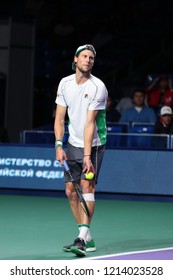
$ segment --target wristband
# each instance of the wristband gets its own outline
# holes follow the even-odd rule
[[[62,145],[56,145],[55,148],[56,149],[60,147],[62,147]]]
[[[62,147],[62,144],[63,146],[62,140],[58,139],[55,141],[55,149],[60,148],[58,147]]]
[[[84,157],[88,156],[91,157],[91,155],[84,155]]]

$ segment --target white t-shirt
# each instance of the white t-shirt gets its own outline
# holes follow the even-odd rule
[[[69,143],[77,147],[84,147],[84,127],[86,122],[87,110],[97,110],[99,111],[96,118],[96,123],[93,140],[93,146],[98,146],[106,143],[106,105],[108,93],[106,88],[103,82],[99,79],[92,75],[86,82],[80,85],[76,84],[76,76],[77,75],[73,74],[62,79],[59,84],[57,92],[56,103],[62,106],[67,107],[69,119],[69,126],[68,124],[69,132]]]

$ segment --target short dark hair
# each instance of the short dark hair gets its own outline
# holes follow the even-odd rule
[[[146,95],[146,91],[145,93],[144,89],[135,89],[132,94],[132,99],[133,99],[136,92],[139,92],[143,94],[144,97]]]

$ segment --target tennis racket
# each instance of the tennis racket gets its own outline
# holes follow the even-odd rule
[[[68,165],[66,161],[64,159],[64,167],[69,176],[72,183],[73,183],[74,187],[79,199],[81,205],[83,210],[88,217],[90,217],[90,213],[87,205],[86,202],[83,197],[82,192],[81,192],[79,184],[75,182],[75,180],[71,173]]]

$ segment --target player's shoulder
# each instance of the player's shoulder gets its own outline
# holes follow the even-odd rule
[[[75,78],[75,74],[72,74],[67,76],[62,78],[60,82],[63,83],[65,83],[73,81]]]
[[[97,77],[93,75],[90,76],[90,81],[97,86],[101,86],[106,88],[106,87],[103,81]]]

